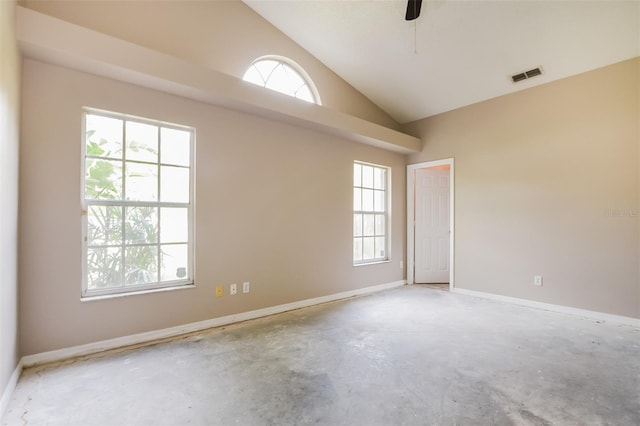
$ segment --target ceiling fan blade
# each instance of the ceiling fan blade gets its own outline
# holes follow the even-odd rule
[[[418,18],[420,15],[422,0],[408,0],[405,18],[408,21],[414,20]]]

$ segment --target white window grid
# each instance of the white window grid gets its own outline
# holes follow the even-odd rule
[[[81,186],[83,254],[82,265],[82,297],[89,297],[116,294],[138,293],[143,291],[194,284],[194,228],[193,213],[194,175],[193,170],[195,130],[191,127],[90,108],[85,108],[83,113],[82,128],[82,182]],[[97,159],[117,162],[121,163],[122,194],[126,198],[127,191],[126,164],[157,165],[157,201],[145,201],[90,199],[85,197],[86,159]],[[88,239],[88,212],[93,207],[119,207],[125,210],[131,208],[157,208],[156,237],[155,242],[144,242],[128,243],[126,236],[126,215],[121,213],[121,244],[111,244],[90,245]],[[96,156],[88,155],[86,151],[87,142],[86,115],[91,115],[122,120],[122,157]],[[93,248],[120,249],[121,266],[119,282],[104,289],[90,289],[88,279],[88,251]],[[134,247],[155,247],[158,258],[156,281],[141,284],[126,285],[124,277],[124,271],[126,249]],[[151,125],[157,127],[158,143],[157,161],[127,159],[126,136],[127,122]],[[189,174],[188,202],[169,202],[161,200],[162,166],[187,169]],[[189,157],[187,166],[162,161],[162,129],[171,129],[189,132]],[[160,242],[162,208],[186,208],[188,225],[187,234],[187,241],[173,242]],[[185,274],[183,278],[172,280],[161,280],[162,269],[160,258],[162,254],[161,246],[175,246],[187,243],[187,261]]]
[[[356,161],[354,165],[354,173],[353,196],[354,203],[353,222],[353,264],[357,265],[385,261],[389,259],[389,200],[391,171],[388,167]]]
[[[286,58],[275,56],[267,56],[255,60],[245,73],[242,80],[244,80],[263,87],[312,103],[320,104],[320,98],[317,90],[304,70],[292,61]]]

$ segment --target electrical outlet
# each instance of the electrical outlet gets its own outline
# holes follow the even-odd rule
[[[402,259],[400,262],[400,269],[404,269],[404,265]]]
[[[243,285],[243,293],[249,293],[250,291],[250,282],[244,282]]]
[[[218,285],[217,287],[216,285],[216,297],[222,297],[224,293],[223,292],[223,287],[222,285]]]
[[[541,275],[538,275],[534,276],[534,285],[538,286],[542,286],[543,282],[543,279]]]
[[[237,284],[234,283],[230,285],[230,295],[235,295],[237,292]]]

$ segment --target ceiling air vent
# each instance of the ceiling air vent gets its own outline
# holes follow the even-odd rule
[[[539,67],[520,73],[511,76],[513,82],[515,83],[537,76],[542,75],[542,71],[541,67]]]

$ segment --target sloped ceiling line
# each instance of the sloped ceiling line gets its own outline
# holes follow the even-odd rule
[[[421,151],[422,141],[416,137],[325,107],[309,103],[245,82],[240,79],[113,37],[22,7],[17,7],[17,38],[22,54],[30,58],[157,90],[307,128],[350,140],[405,154]]]
[[[399,122],[406,123],[451,110],[620,62],[640,55],[640,1],[601,0],[597,1],[542,0],[503,1],[497,0],[432,0],[423,2],[421,16],[415,21],[405,22],[406,0],[307,0],[289,1],[267,0],[242,0],[251,8],[322,62]],[[540,65],[546,68],[543,76],[514,85],[510,76]],[[416,33],[417,53],[414,47],[414,29]]]

